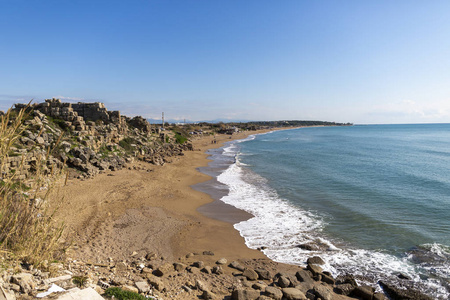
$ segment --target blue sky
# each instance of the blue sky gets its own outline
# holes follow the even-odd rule
[[[169,119],[207,120],[216,119],[277,120],[283,119],[320,120],[361,123],[413,123],[450,122],[450,1],[248,1],[132,0],[128,1],[0,0],[0,109],[6,109],[16,102],[41,101],[46,98],[58,97],[66,101],[104,102],[109,110],[119,110],[129,116],[140,115],[150,118],[159,118],[163,110]]]

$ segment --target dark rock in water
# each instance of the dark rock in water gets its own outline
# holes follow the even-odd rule
[[[314,264],[319,265],[323,265],[326,263],[318,256],[313,256],[315,257],[311,257],[307,259],[307,264]]]
[[[340,276],[339,275],[336,279],[336,283],[339,284],[349,284],[356,288],[357,284],[356,281],[353,276],[354,275],[347,274],[346,275]]]
[[[322,274],[322,281],[328,284],[333,285],[335,284],[335,281],[332,276],[326,275],[327,274]]]
[[[433,298],[424,294],[419,291],[411,289],[406,289],[406,290],[395,287],[386,283],[382,281],[378,281],[379,285],[381,286],[383,290],[391,300],[432,300]]]
[[[410,278],[408,275],[401,273],[396,276],[400,279],[408,280],[411,280],[411,276]]]
[[[314,251],[319,249],[318,248],[316,245],[312,244],[301,244],[296,246],[298,247],[298,248],[310,251]]]

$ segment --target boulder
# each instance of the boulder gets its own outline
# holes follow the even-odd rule
[[[260,291],[254,290],[253,289],[237,288],[238,289],[234,289],[232,293],[232,299],[235,300],[257,300],[260,295]]]
[[[223,258],[219,259],[216,263],[216,264],[221,265],[225,265],[227,263],[227,259]]]
[[[240,271],[244,271],[245,269],[245,267],[241,265],[238,261],[232,261],[234,262],[230,263],[229,267],[236,269]]]
[[[313,288],[313,292],[317,297],[322,299],[323,300],[331,300],[333,299],[333,295],[332,291],[329,287],[322,285],[318,285]]]
[[[291,283],[289,279],[285,276],[280,276],[278,279],[277,284],[278,282],[278,284],[281,288],[285,288],[289,287]]]
[[[279,289],[275,287],[267,286],[264,292],[264,294],[267,296],[273,299],[277,300],[281,300],[283,296],[283,292]]]
[[[378,281],[379,284],[387,296],[392,299],[404,299],[425,300],[431,300],[432,298],[416,290],[412,289],[402,290],[404,289],[397,288],[382,281]]]
[[[314,264],[319,265],[323,265],[326,263],[318,256],[313,256],[315,257],[311,257],[307,259],[307,264]]]
[[[271,280],[273,277],[273,273],[268,270],[262,268],[259,268],[255,269],[255,271],[258,275],[259,277],[259,279],[266,280]]]
[[[307,269],[311,271],[314,276],[317,275],[321,274],[323,271],[323,269],[317,265],[309,264],[308,263]]]
[[[139,293],[146,293],[150,291],[150,287],[146,281],[138,281],[140,282],[135,282],[135,284],[139,291]]]
[[[157,277],[151,274],[147,274],[147,279],[151,286],[153,286],[156,290],[161,291],[164,289],[164,285],[162,281]]]
[[[153,274],[159,277],[165,276],[165,275],[169,274],[174,271],[174,266],[172,264],[168,263],[165,264],[161,266],[153,272]]]
[[[174,268],[177,272],[181,272],[185,270],[186,269],[186,265],[177,262],[173,264]]]
[[[374,292],[374,290],[372,287],[368,286],[359,286],[354,288],[350,295],[353,296],[357,297],[363,300],[372,300]]]
[[[295,288],[283,288],[282,291],[283,295],[286,300],[305,300],[307,299],[304,293],[301,291]]]
[[[245,269],[244,270],[242,275],[246,277],[249,280],[253,281],[258,279],[258,275],[253,269],[247,268]]]

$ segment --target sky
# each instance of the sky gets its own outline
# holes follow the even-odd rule
[[[103,102],[109,110],[120,110],[124,115],[159,119],[163,111],[167,119],[198,121],[205,120],[318,120],[364,124],[421,123],[450,123],[450,1],[379,0],[375,1],[344,0],[340,1],[285,0],[281,1],[187,0],[174,1],[168,0],[90,1],[72,0],[0,0],[0,109],[6,110],[15,103],[36,102],[55,97],[67,102]]]

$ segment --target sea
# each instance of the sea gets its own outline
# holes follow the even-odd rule
[[[218,200],[250,213],[254,217],[234,224],[249,248],[260,249],[271,259],[278,262],[304,266],[308,257],[319,255],[326,263],[323,268],[335,275],[353,274],[360,284],[369,284],[380,290],[377,282],[381,280],[405,288],[414,288],[437,299],[450,299],[450,124],[409,124],[405,125],[365,125],[322,127],[309,127],[278,131],[250,136],[246,139],[228,142],[223,148],[208,150],[212,161],[209,166],[201,170],[215,178],[209,183],[209,189],[217,190]]]

